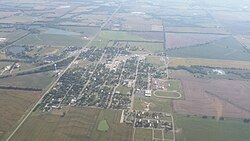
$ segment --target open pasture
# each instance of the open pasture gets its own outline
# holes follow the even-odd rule
[[[220,40],[217,40],[213,42],[206,44],[202,45],[198,45],[190,47],[174,49],[167,52],[170,57],[176,57],[193,58],[197,58],[214,59],[229,60],[246,61],[250,61],[250,55],[245,49],[237,40],[232,37],[228,37],[230,38],[224,38]]]
[[[184,115],[177,115],[175,116],[176,130],[176,140],[180,141],[184,140],[191,141],[219,141],[224,140],[229,141],[233,141],[237,140],[246,141],[250,140],[249,131],[250,133],[250,125],[249,123],[245,123],[244,124],[242,120],[234,119],[226,119],[222,121],[222,120],[219,121],[210,117],[204,118],[196,116],[192,116],[188,117]]]
[[[214,116],[218,118],[224,116],[222,117],[245,118],[250,118],[250,103],[249,105],[250,96],[248,92],[250,91],[250,82],[246,81],[217,80],[209,79],[185,78],[187,79],[182,79],[182,82],[185,95],[185,100],[174,101],[173,104],[175,112],[183,114],[196,115],[203,115]]]
[[[22,39],[17,42],[16,43],[16,44],[23,45],[32,45],[36,46],[43,45],[60,46],[77,46],[81,47],[85,45],[87,41],[81,38],[81,36],[75,36],[69,35],[71,36],[64,35],[46,34],[31,34],[26,37]]]

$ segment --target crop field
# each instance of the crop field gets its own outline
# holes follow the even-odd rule
[[[227,68],[235,68],[246,69],[250,69],[250,62],[246,61],[242,61],[228,60],[222,60],[210,59],[192,58],[181,58],[171,57],[169,63],[170,61],[169,65],[170,67],[185,66],[197,65],[204,66],[218,67]]]
[[[164,51],[163,44],[164,43],[155,43],[139,42],[128,42],[127,46],[130,47],[136,47],[140,49],[143,49],[151,53],[160,53]]]
[[[29,32],[22,30],[13,30],[15,31],[5,32],[0,31],[0,38],[6,38],[5,42],[6,41],[7,42],[11,42],[23,36]]]
[[[39,92],[24,91],[6,90],[0,90],[0,135],[0,140],[2,140],[6,135],[17,123],[26,111],[27,110],[31,107],[31,105],[35,103],[38,99],[40,97]]]
[[[166,33],[173,33],[171,32],[176,33],[195,33],[199,34],[203,33],[208,34],[206,33],[213,34],[224,34],[229,35],[229,34],[225,29],[221,28],[212,28],[196,27],[179,27],[169,26],[165,28]]]
[[[204,45],[200,45],[186,48],[181,48],[168,51],[169,56],[174,57],[178,57],[197,58],[216,59],[229,60],[248,61],[250,60],[250,55],[242,46],[236,39],[229,37],[231,38],[226,38],[209,43]]]
[[[167,33],[166,36],[166,45],[167,49],[175,48],[179,48],[192,46],[205,44],[213,41],[222,39],[222,38],[226,37],[225,35],[221,35],[205,34],[200,34],[178,33]]]
[[[131,34],[133,33],[128,32],[112,31],[103,31],[99,34],[98,39],[103,40],[129,40],[138,41],[142,41],[147,40],[142,37],[135,35]]]
[[[125,124],[120,124],[121,111],[105,110],[87,108],[66,107],[57,111],[52,111],[48,113],[34,112],[24,124],[12,139],[13,141],[18,140],[18,141],[33,140],[35,139],[39,141],[48,140],[59,140],[64,141],[68,140],[77,141],[83,141],[81,140],[88,141],[88,140],[95,141],[99,141],[100,139],[103,141],[117,140],[126,141],[131,139],[132,128]],[[98,131],[98,124],[105,119],[109,127],[107,131]],[[31,125],[34,128],[30,128]]]
[[[212,14],[212,16],[219,20],[225,27],[228,30],[235,34],[249,34],[250,32],[249,23],[245,20],[250,18],[250,16],[249,12],[241,11],[233,11],[229,12],[225,11],[214,11],[210,13]]]
[[[32,34],[28,36],[17,42],[16,43],[16,44],[25,45],[32,45],[36,46],[41,45],[61,46],[77,46],[81,47],[85,45],[87,41],[81,38],[81,36],[70,36],[64,35],[46,34]]]
[[[9,86],[29,88],[38,88],[43,89],[47,87],[52,81],[54,78],[52,77],[53,73],[48,73],[44,72],[46,73],[41,73],[25,75],[21,76],[8,77],[6,78],[0,79],[0,85],[3,86]]]
[[[247,81],[237,81],[223,80],[203,79],[191,78],[182,79],[183,88],[185,93],[185,100],[173,101],[173,105],[175,112],[183,114],[196,115],[203,115],[214,116],[218,118],[224,116],[222,117],[245,118],[250,118],[250,113],[249,109],[250,105],[249,103],[250,97],[249,93],[250,87],[250,83]]]
[[[219,141],[224,140],[229,141],[233,141],[237,140],[246,141],[250,140],[249,131],[250,133],[250,124],[248,123],[244,123],[242,120],[234,119],[217,120],[210,117],[206,118],[202,118],[197,116],[192,116],[188,117],[183,115],[177,115],[175,116],[176,130],[176,140],[180,141],[184,140],[193,141]]]
[[[90,38],[92,37],[98,32],[99,28],[97,27],[84,27],[70,26],[58,26],[58,27],[63,29],[64,30],[74,32],[80,33],[84,36]]]
[[[7,17],[3,19],[0,20],[0,23],[18,23],[16,22],[23,23],[30,23],[36,20],[29,16],[10,16],[8,17]]]
[[[239,42],[245,46],[246,46],[246,48],[250,49],[250,36],[248,35],[239,35],[235,37]]]

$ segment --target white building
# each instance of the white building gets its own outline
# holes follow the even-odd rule
[[[145,96],[147,97],[151,97],[152,95],[152,91],[150,90],[145,90]]]

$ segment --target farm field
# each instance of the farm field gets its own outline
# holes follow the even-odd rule
[[[180,141],[184,140],[193,141],[220,141],[222,140],[233,141],[237,140],[246,141],[250,140],[249,131],[250,133],[250,124],[248,123],[244,123],[243,120],[235,119],[231,119],[219,120],[213,119],[210,117],[204,118],[196,116],[192,116],[188,117],[184,115],[175,115],[174,118],[175,118],[176,128],[176,140],[180,140]]]
[[[248,35],[239,35],[235,37],[237,40],[247,48],[250,49],[250,36]]]
[[[9,133],[13,127],[17,125],[18,122],[28,109],[32,107],[30,106],[35,103],[39,98],[40,96],[40,92],[25,91],[5,90],[0,90],[0,135],[0,140],[4,139],[6,137],[7,133]]]
[[[14,41],[19,38],[23,36],[29,32],[22,30],[9,30],[11,31],[7,32],[0,31],[0,38],[6,38],[5,42],[10,42]],[[0,44],[2,43],[1,41]]]
[[[80,141],[82,140],[87,141],[98,141],[101,139],[104,141],[117,140],[126,141],[131,139],[131,133],[132,129],[125,124],[120,124],[120,117],[121,111],[104,110],[89,108],[66,107],[62,109],[57,111],[53,111],[48,113],[36,112],[32,113],[32,114],[22,127],[12,139],[14,141],[16,140],[21,141],[27,140],[32,140],[36,139],[37,141],[42,140],[56,140],[67,141],[65,140]],[[108,131],[98,131],[98,124],[104,119],[105,119],[109,127]],[[34,127],[31,130],[30,126]]]
[[[9,77],[0,79],[0,85],[3,86],[12,86],[16,87],[33,88],[38,88],[43,89],[47,87],[52,81],[55,78],[51,77],[54,75],[52,73],[48,73],[44,72],[45,73],[40,73],[27,75],[19,76]]]
[[[43,45],[60,46],[77,46],[81,47],[85,45],[87,41],[83,39],[79,36],[73,35],[69,36],[65,35],[47,34],[31,34],[21,40],[20,40],[15,44],[24,45],[32,45],[36,46]]]
[[[188,47],[198,45],[206,44],[216,40],[219,40],[228,36],[223,35],[203,34],[198,34],[180,33],[166,33],[166,41],[167,39],[166,45],[167,49],[177,48]]]
[[[174,111],[181,114],[197,115],[201,115],[214,116],[218,118],[224,116],[222,117],[245,118],[250,118],[249,103],[250,96],[248,93],[250,89],[250,85],[248,81],[240,81],[220,80],[206,79],[188,78],[184,79],[183,77],[182,83],[185,95],[185,100],[174,101],[173,104]]]
[[[231,60],[246,61],[250,61],[250,55],[242,46],[237,40],[231,37],[230,38],[226,38],[212,42],[208,44],[195,46],[186,48],[181,48],[168,51],[169,56],[174,57],[201,58],[212,59]]]
[[[216,34],[220,35],[222,34],[227,35],[231,34],[229,32],[222,28],[212,28],[196,27],[181,27],[167,26],[169,27],[165,28],[165,32],[168,33],[193,33],[202,34],[200,33],[209,34],[207,33],[212,34]]]
[[[169,62],[169,66],[171,67],[184,66],[188,66],[195,65],[216,67],[229,68],[249,69],[250,69],[250,62],[248,61],[244,61],[226,60],[220,60],[212,59],[194,58],[185,58],[171,57]]]
[[[162,53],[164,51],[163,44],[164,43],[155,43],[139,42],[128,42],[127,46],[130,47],[137,47],[137,48],[146,50],[147,52],[154,53]]]

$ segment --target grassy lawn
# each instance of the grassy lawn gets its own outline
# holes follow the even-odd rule
[[[135,133],[134,140],[137,141],[152,141],[152,130],[151,129],[147,129],[137,128],[135,129]]]
[[[168,84],[167,90],[170,91],[175,91],[175,90],[179,92],[183,92],[182,91],[181,81],[177,80],[170,80],[167,82]]]
[[[226,119],[223,121],[217,121],[213,119],[209,118],[208,119],[204,119],[200,117],[196,117],[192,116],[193,117],[188,117],[181,115],[176,115],[175,117],[175,121],[177,129],[177,140],[200,141],[222,141],[220,140],[229,141],[234,141],[238,140],[242,141],[246,141],[250,140],[250,135],[249,137],[250,129],[250,125],[249,123],[245,123],[244,124],[242,120],[236,120]]]
[[[109,127],[108,122],[107,124],[107,120],[104,119],[100,121],[98,125],[98,129],[97,127],[98,131],[105,131],[103,132],[108,131]]]
[[[166,99],[158,98],[153,95],[150,97],[139,97],[135,96],[134,107],[135,110],[144,110],[147,103],[150,103],[149,110],[150,108],[150,112],[151,111],[163,112],[172,113],[172,101],[170,99]]]
[[[230,38],[224,38],[220,40],[217,40],[213,42],[207,44],[190,47],[183,48],[171,50],[167,52],[169,56],[173,57],[196,58],[216,59],[233,60],[246,61],[250,61],[250,54],[245,51],[245,50],[238,41],[237,41],[232,37],[228,37]]]
[[[133,89],[125,86],[118,86],[116,90],[117,91],[118,91],[122,94],[130,94],[130,91]]]

